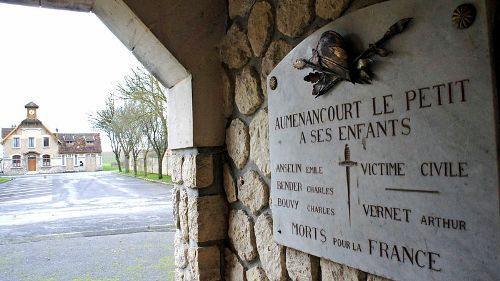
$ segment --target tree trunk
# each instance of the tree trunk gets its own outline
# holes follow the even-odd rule
[[[120,156],[118,152],[118,155],[115,151],[114,155],[115,153],[115,159],[117,163],[119,171],[120,172],[122,172],[121,162],[120,161]]]
[[[135,154],[133,157],[133,166],[134,176],[137,177],[137,157]]]
[[[162,164],[163,162],[163,156],[160,157],[159,155],[158,160],[158,178],[161,179],[163,178],[162,170],[163,170]]]
[[[143,165],[145,177],[146,176],[148,175],[147,164],[147,158],[148,152],[146,152],[148,151],[144,152],[144,158],[143,162],[144,161]]]
[[[130,155],[128,154],[124,154],[125,158],[124,169],[125,167],[125,173],[129,173],[130,171]]]

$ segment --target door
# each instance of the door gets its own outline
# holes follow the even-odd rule
[[[72,171],[74,170],[73,157],[71,156],[69,157],[65,156],[63,157],[67,157],[66,160],[66,170],[68,171]]]
[[[36,157],[34,156],[29,156],[28,159],[28,171],[36,171]]]
[[[96,157],[87,157],[85,162],[86,166],[86,171],[93,172],[97,170],[96,161]]]

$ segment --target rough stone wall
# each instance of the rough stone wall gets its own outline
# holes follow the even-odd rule
[[[12,167],[12,158],[6,158],[0,159],[0,174],[11,176],[20,175],[24,175],[28,173],[27,166],[27,159],[24,155],[21,158],[21,167]],[[39,155],[36,160],[36,172],[42,174],[62,173],[66,171],[65,166],[62,166],[53,164],[47,167],[42,165],[42,159]],[[59,157],[51,158],[52,164]]]
[[[65,172],[65,168],[62,166],[56,166],[48,167],[40,166],[37,168],[37,172],[41,174],[46,174],[61,173]]]
[[[225,280],[269,280],[273,281],[294,280],[350,280],[355,281],[362,280],[381,281],[385,279],[292,249],[274,243],[272,228],[272,214],[269,189],[271,176],[269,149],[266,78],[275,65],[295,46],[310,34],[330,21],[336,19],[348,10],[351,11],[379,1],[321,0],[228,0],[229,18],[227,33],[220,47],[221,59],[225,68],[223,75],[224,91],[224,114],[227,119],[226,140],[227,153],[223,169],[224,188],[229,205],[228,228],[228,239],[224,251],[224,264]]]
[[[12,158],[3,158],[1,162],[0,172],[1,171],[3,175],[23,175],[27,173],[27,167],[26,160],[22,158],[21,159],[21,167],[13,167],[12,164]]]
[[[224,245],[227,233],[228,208],[223,189],[222,170],[222,148],[192,148],[188,149],[175,150],[170,160],[172,176],[174,187],[172,198],[174,213],[174,223],[176,227],[175,250],[176,280],[208,280],[222,280],[222,273],[224,261]]]

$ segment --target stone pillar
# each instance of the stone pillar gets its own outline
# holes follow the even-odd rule
[[[176,149],[171,157],[172,171],[172,180],[175,185],[172,194],[174,214],[174,222],[176,227],[175,250],[176,280],[222,280],[222,266],[224,262],[224,250],[223,246],[227,231],[228,211],[227,203],[222,186],[223,179],[222,172],[222,150],[219,146],[211,148]]]

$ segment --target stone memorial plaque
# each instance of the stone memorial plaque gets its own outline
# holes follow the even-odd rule
[[[290,52],[268,77],[270,147],[272,176],[271,188],[275,238],[278,243],[378,275],[398,280],[499,280],[499,206],[496,90],[491,58],[492,10],[487,1],[469,1],[476,16],[469,10],[452,13],[464,2],[451,0],[429,1],[385,1],[349,14],[315,32]],[[337,66],[345,62],[352,66],[359,54],[382,37],[393,24],[405,18],[414,18],[387,40],[374,53],[387,56],[370,55],[369,69],[350,67],[347,72],[326,66],[333,61],[323,60],[323,73],[310,67],[316,63],[313,53],[324,31],[335,30],[345,41],[333,36],[329,45],[319,45],[318,52],[338,56]],[[338,83],[316,99],[312,94],[314,85],[319,93],[333,78]],[[361,84],[362,80],[369,81],[371,73],[371,84]],[[303,80],[307,76],[314,84]]]

